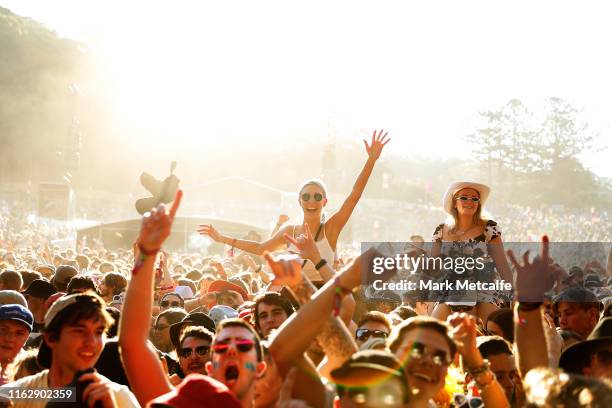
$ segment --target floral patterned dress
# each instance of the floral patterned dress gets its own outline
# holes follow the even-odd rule
[[[437,225],[432,237],[432,241],[441,244],[441,248],[440,253],[443,258],[450,257],[454,258],[461,257],[466,257],[481,258],[485,267],[481,269],[474,268],[465,270],[461,275],[452,270],[446,270],[440,280],[441,281],[469,280],[471,282],[492,282],[496,279],[499,279],[494,262],[489,254],[488,247],[490,241],[502,235],[501,227],[493,220],[488,220],[485,225],[484,232],[478,236],[462,241],[443,241],[443,234],[444,224]],[[440,300],[449,301],[481,302],[494,303],[501,306],[508,298],[508,294],[491,290],[481,290],[479,291],[453,291],[453,293],[445,292],[438,293]]]

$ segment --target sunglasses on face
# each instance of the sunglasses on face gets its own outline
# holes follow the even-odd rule
[[[462,305],[450,305],[449,308],[451,311],[452,312],[469,312],[473,310],[474,308],[474,306]]]
[[[364,342],[368,340],[370,337],[386,339],[388,335],[386,332],[380,330],[358,329],[356,331],[356,339],[357,339]]]
[[[246,339],[244,340],[239,340],[235,342],[236,349],[240,352],[245,353],[250,351],[254,346],[255,342],[251,340]],[[217,343],[212,346],[212,351],[217,354],[223,354],[227,352],[229,348],[231,343]]]
[[[302,201],[306,201],[306,202],[310,201],[311,195],[310,193],[303,193],[301,196]],[[315,193],[314,196],[314,200],[318,202],[321,202],[323,199],[324,198],[322,194],[318,193]]]
[[[461,201],[466,202],[471,200],[473,202],[479,202],[480,200],[480,198],[478,197],[474,197],[460,196],[455,199]]]
[[[409,357],[416,359],[421,359],[427,354],[431,355],[433,360],[434,364],[439,365],[448,365],[451,363],[451,359],[446,351],[427,346],[425,344],[418,342],[414,342],[409,348]]]
[[[162,331],[170,327],[167,325],[163,326],[165,325],[158,325],[154,327],[156,331]]]
[[[181,305],[179,301],[174,301],[170,302],[165,300],[160,302],[160,306],[165,308],[166,307],[170,306],[173,307],[181,307]]]
[[[198,356],[205,356],[209,353],[210,349],[210,346],[197,346],[199,347],[191,348],[182,348],[180,352],[181,357],[186,359],[190,357],[194,351]]]

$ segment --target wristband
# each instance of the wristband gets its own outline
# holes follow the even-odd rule
[[[483,359],[483,364],[474,368],[470,368],[466,367],[466,371],[474,378],[480,374],[490,369],[490,364],[489,360],[485,359]]]
[[[321,260],[315,265],[315,269],[317,270],[321,270],[319,269],[323,267],[323,266],[327,264],[327,262],[325,258],[321,258]]]
[[[155,255],[159,252],[160,248],[159,248],[152,250],[147,250],[143,247],[141,243],[139,243],[138,246],[139,250],[141,254],[146,256],[148,256],[146,257]]]

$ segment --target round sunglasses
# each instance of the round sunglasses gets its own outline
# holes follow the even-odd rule
[[[245,353],[250,351],[254,347],[255,343],[253,340],[244,339],[246,340],[239,340],[235,342],[236,349],[240,352]],[[212,351],[217,354],[225,354],[229,348],[231,343],[217,343],[212,346]]]
[[[310,193],[303,193],[301,196],[301,200],[306,202],[310,201],[311,195]],[[322,194],[318,193],[314,193],[313,197],[316,202],[321,202],[323,199],[324,198]]]
[[[199,356],[205,356],[209,353],[210,349],[210,346],[197,346],[199,347],[191,348],[181,348],[180,352],[180,356],[183,358],[189,358],[194,352]]]
[[[430,354],[433,360],[434,364],[439,365],[449,365],[452,361],[449,355],[446,351],[431,347],[428,346],[420,342],[414,342],[408,347],[409,351],[409,357],[416,359],[422,359],[425,354]]]

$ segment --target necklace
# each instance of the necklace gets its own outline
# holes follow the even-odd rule
[[[465,234],[470,231],[475,227],[473,226],[472,226],[466,230],[462,231],[461,231],[457,229],[454,231],[455,235],[456,235],[460,236]]]

